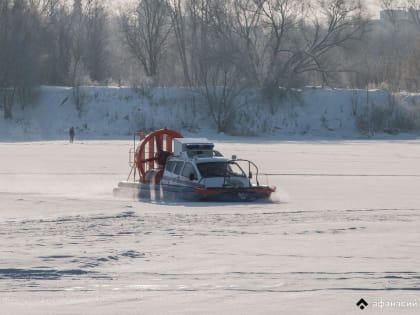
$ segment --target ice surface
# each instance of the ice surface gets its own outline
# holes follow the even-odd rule
[[[179,203],[150,203],[112,197],[112,189],[129,174],[127,162],[130,141],[77,141],[72,145],[62,141],[19,143],[0,143],[0,314],[328,314],[360,314],[356,302],[363,297],[370,305],[363,311],[372,314],[417,314],[420,308],[374,308],[374,301],[419,302],[420,278],[420,196],[420,141],[365,141],[281,142],[269,139],[213,139],[217,148],[227,156],[235,154],[240,158],[249,158],[258,164],[262,173],[271,174],[260,178],[261,183],[267,182],[278,187],[276,202],[267,204]]]

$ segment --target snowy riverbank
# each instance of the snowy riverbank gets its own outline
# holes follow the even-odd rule
[[[165,127],[179,130],[187,134],[216,134],[216,127],[210,116],[207,108],[198,94],[188,89],[176,88],[146,88],[140,89],[109,87],[82,87],[79,92],[80,110],[76,107],[72,88],[58,87],[41,87],[35,101],[23,110],[18,106],[14,107],[13,118],[6,121],[0,118],[0,141],[58,140],[67,138],[69,126],[75,126],[76,136],[83,139],[110,139],[130,137],[135,131],[160,129]],[[232,134],[244,136],[259,136],[279,138],[292,138],[297,137],[312,138],[363,138],[391,134],[400,138],[405,126],[410,127],[410,137],[416,137],[419,129],[414,125],[420,112],[420,94],[400,94],[392,96],[381,90],[339,90],[316,88],[307,88],[293,95],[271,103],[263,100],[256,91],[244,91],[236,101],[236,111],[231,124]]]

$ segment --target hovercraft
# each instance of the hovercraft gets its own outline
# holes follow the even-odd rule
[[[214,150],[214,144],[205,138],[185,138],[175,130],[161,129],[148,134],[140,133],[140,143],[136,148],[136,142],[134,138],[134,145],[129,154],[130,173],[126,181],[120,182],[114,190],[114,194],[133,197],[145,200],[170,200],[239,202],[263,200],[268,201],[271,195],[276,189],[275,187],[260,185],[258,179],[258,167],[251,161],[243,159],[225,157],[218,151]]]

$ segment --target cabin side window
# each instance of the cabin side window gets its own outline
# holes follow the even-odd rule
[[[174,174],[179,175],[180,175],[182,168],[184,164],[184,162],[180,161],[176,161],[175,167],[173,171]]]
[[[182,176],[187,178],[191,180],[194,180],[198,178],[196,170],[195,170],[193,165],[194,164],[186,162],[182,172]]]
[[[165,167],[166,171],[171,172],[173,172],[174,168],[176,164],[176,162],[174,161],[169,161],[167,162]]]

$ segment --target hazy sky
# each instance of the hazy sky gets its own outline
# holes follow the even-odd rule
[[[365,0],[361,2],[367,6],[371,13],[373,17],[379,17],[380,4],[381,0]],[[121,8],[128,4],[139,1],[137,0],[107,0],[110,4],[114,5],[117,8]]]

